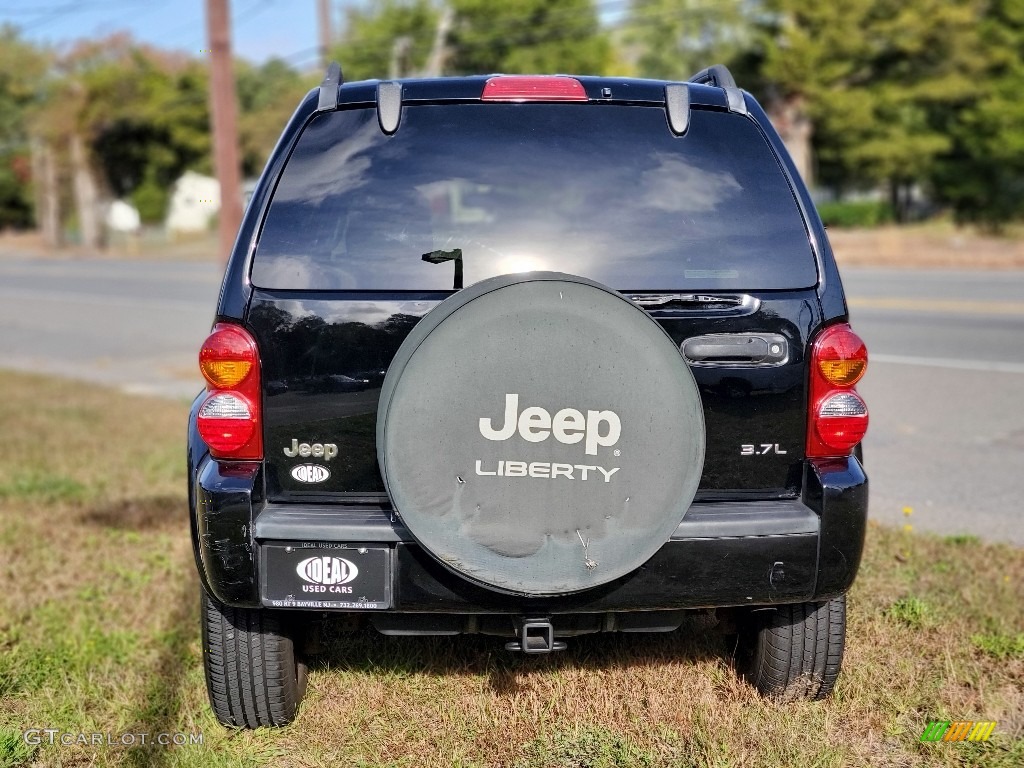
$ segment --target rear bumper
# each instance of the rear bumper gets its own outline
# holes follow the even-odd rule
[[[352,505],[265,505],[259,496],[262,483],[259,463],[217,463],[206,456],[195,469],[191,511],[196,559],[204,586],[218,601],[243,608],[270,605],[261,593],[261,548],[269,544],[324,542],[390,548],[391,612],[476,614],[599,613],[776,604],[828,598],[846,592],[855,577],[862,552],[867,516],[867,479],[857,458],[807,462],[803,499],[694,503],[669,541],[640,569],[604,586],[569,596],[534,598],[502,594],[475,585],[449,571],[424,552],[386,506],[372,500]]]

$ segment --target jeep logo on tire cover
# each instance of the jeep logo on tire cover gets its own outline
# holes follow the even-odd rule
[[[322,585],[337,585],[349,583],[358,577],[358,568],[354,563],[342,558],[327,556],[317,556],[302,560],[296,567],[297,574],[304,580],[311,583]]]
[[[482,436],[491,441],[503,441],[509,439],[517,430],[524,440],[534,443],[542,442],[552,435],[558,443],[575,444],[584,441],[586,455],[597,455],[598,446],[607,447],[615,445],[621,434],[621,423],[617,414],[609,410],[588,410],[585,418],[581,411],[571,408],[562,408],[553,415],[541,407],[527,407],[518,415],[519,394],[505,394],[504,426],[494,430],[491,417],[479,418],[479,429]],[[607,427],[602,435],[602,424]]]

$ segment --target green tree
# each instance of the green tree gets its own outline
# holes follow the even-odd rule
[[[453,74],[514,73],[564,73],[601,75],[607,71],[613,55],[609,37],[601,27],[595,4],[590,0],[507,0],[498,4],[487,0],[452,0],[454,23],[449,39],[448,69]]]
[[[105,39],[82,42],[59,61],[60,78],[55,84],[40,122],[50,126],[50,132],[82,136],[91,150],[91,163],[99,170],[100,184],[116,197],[133,197],[138,190],[150,219],[165,207],[155,199],[162,191],[165,199],[173,182],[187,169],[210,172],[210,148],[206,67],[199,61],[138,44],[127,35],[119,34]]]
[[[614,55],[608,35],[602,30],[593,0],[507,0],[501,4],[485,0],[450,0],[450,24],[444,40],[443,74],[524,73],[551,73],[604,74]],[[385,0],[371,6],[350,8],[338,56],[347,80],[415,75],[423,73],[435,49],[443,4],[434,0]]]
[[[628,57],[636,60],[635,68],[639,76],[683,81],[710,64],[721,63],[732,66],[753,45],[754,25],[748,2],[744,0],[632,0],[624,26],[623,37]]]
[[[439,17],[439,9],[429,0],[383,0],[364,7],[351,5],[346,11],[346,26],[335,57],[341,62],[346,81],[411,75],[424,67],[430,54]]]
[[[975,100],[951,118],[949,128],[952,147],[941,159],[932,179],[941,199],[951,204],[959,221],[977,222],[993,230],[999,230],[1005,222],[1024,217],[1024,99],[1020,98],[1024,89],[1024,0],[994,0],[988,7],[979,29],[985,56],[983,73],[974,80]]]
[[[22,228],[31,226],[33,215],[31,188],[29,129],[31,113],[43,96],[39,88],[50,64],[50,54],[21,39],[19,32],[8,24],[0,27],[0,229],[11,227]]]
[[[806,3],[799,0],[770,0],[762,29],[762,74],[768,84],[785,96],[802,96],[813,123],[820,178],[835,186],[887,184],[899,218],[906,214],[906,192],[912,184],[929,180],[941,157],[951,150],[950,117],[970,102],[983,60],[978,29],[983,7],[981,0],[848,0],[842,3]]]
[[[305,78],[283,61],[273,58],[258,67],[243,61],[237,62],[235,67],[236,85],[239,101],[239,139],[242,157],[243,174],[249,177],[258,176],[286,123],[308,88],[316,84],[316,78]]]

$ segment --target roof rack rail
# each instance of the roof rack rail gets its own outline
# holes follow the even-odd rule
[[[704,84],[722,88],[725,92],[729,111],[741,114],[747,114],[747,108],[742,91],[738,88],[735,79],[729,69],[725,65],[717,64],[702,70],[690,78],[689,82],[697,84]]]
[[[318,112],[337,109],[338,104],[338,88],[344,82],[341,70],[340,65],[337,61],[332,61],[328,67],[326,74],[319,87]]]
[[[737,84],[729,69],[725,65],[717,64],[708,67],[702,70],[690,78],[688,82],[699,84],[706,84],[715,87],[727,87],[736,88]]]

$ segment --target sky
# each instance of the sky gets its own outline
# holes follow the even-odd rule
[[[163,48],[198,54],[206,47],[205,0],[0,0],[0,24],[9,23],[19,27],[27,39],[44,44],[63,46],[82,38],[95,38],[126,30],[139,40]],[[229,0],[232,17],[232,42],[235,55],[259,63],[273,57],[283,58],[297,69],[318,68],[316,14],[317,0]],[[366,5],[374,0],[330,0],[333,8],[334,36],[340,33],[345,8],[351,5]],[[629,4],[624,0],[599,0],[596,4],[604,21],[608,22]]]
[[[10,23],[22,29],[24,36],[32,41],[60,46],[81,38],[93,38],[126,30],[139,40],[161,47],[199,54],[206,45],[205,18],[205,0],[0,0],[0,23]],[[316,0],[229,0],[232,17],[232,42],[235,55],[258,63],[274,56],[284,58],[296,68],[303,69],[317,66]],[[356,0],[333,0],[335,35],[339,31],[343,8]]]

